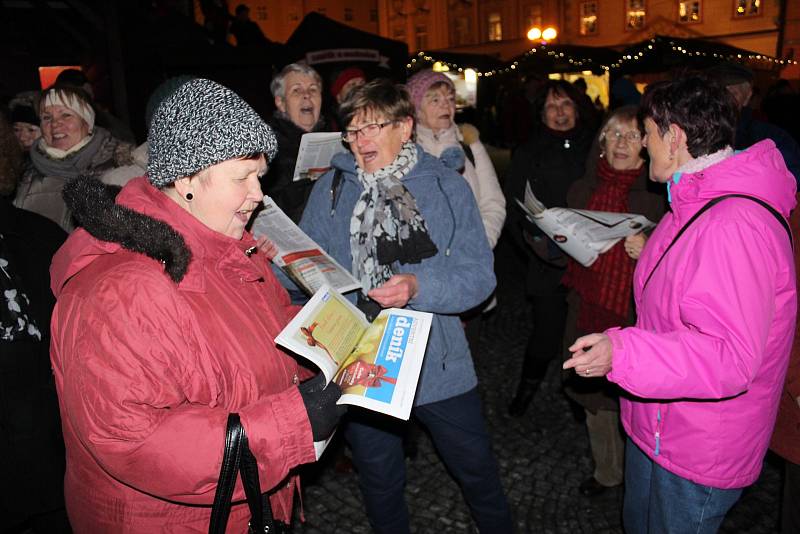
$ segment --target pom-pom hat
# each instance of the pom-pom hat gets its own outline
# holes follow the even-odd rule
[[[249,105],[231,90],[211,80],[198,78],[185,83],[160,104],[153,117],[148,137],[148,156],[147,173],[149,181],[156,187],[164,187],[180,178],[193,175],[200,171],[217,163],[258,153],[264,153],[270,162],[277,153],[277,140],[272,130]]]

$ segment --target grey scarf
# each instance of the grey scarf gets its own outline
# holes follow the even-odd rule
[[[94,132],[91,139],[84,147],[62,159],[54,159],[43,153],[40,147],[40,143],[44,143],[43,137],[39,139],[30,150],[31,161],[36,169],[44,176],[56,176],[66,179],[72,179],[87,174],[87,170],[91,167],[96,156],[110,137],[108,130],[97,127]]]
[[[357,169],[358,178],[364,189],[354,208],[350,225],[350,238],[352,254],[352,271],[360,281],[364,293],[385,283],[393,274],[392,263],[418,263],[423,259],[434,256],[438,250],[430,238],[425,221],[420,214],[414,198],[400,180],[408,174],[418,161],[417,145],[409,141],[404,144],[399,154],[392,163],[372,174],[365,173],[361,168]]]

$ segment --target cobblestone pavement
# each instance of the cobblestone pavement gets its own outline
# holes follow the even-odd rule
[[[575,420],[568,404],[560,390],[559,371],[555,363],[524,418],[514,419],[506,415],[506,407],[517,379],[530,322],[520,281],[524,279],[513,257],[500,247],[497,266],[499,306],[485,323],[480,342],[481,348],[474,356],[486,418],[490,429],[503,480],[520,533],[621,533],[621,490],[615,489],[592,499],[578,494],[578,484],[593,473],[584,423]],[[408,479],[406,494],[414,533],[474,533],[474,525],[459,490],[438,458],[427,435],[421,432],[417,439],[418,455],[407,461]],[[370,533],[354,473],[337,473],[334,469],[336,451],[327,451],[321,462],[309,469],[304,481],[303,499],[306,521],[303,525],[296,518],[294,532],[303,534]],[[769,456],[759,481],[747,491],[728,516],[720,532],[726,533],[771,533],[777,531],[781,463]]]

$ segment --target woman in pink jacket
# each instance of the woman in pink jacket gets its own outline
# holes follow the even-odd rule
[[[634,293],[638,317],[636,326],[582,336],[570,348],[574,356],[564,364],[584,377],[605,376],[628,392],[629,397],[621,399],[621,419],[629,439],[626,447],[624,521],[627,533],[714,533],[745,487],[757,480],[773,427],[788,360],[796,316],[796,290],[791,237],[785,220],[795,204],[795,182],[773,142],[767,139],[737,154],[731,149],[735,129],[736,105],[727,91],[703,79],[694,77],[649,86],[642,102],[645,142],[650,158],[650,178],[669,184],[671,212],[662,219],[641,255],[634,274]]]
[[[131,180],[121,191],[94,180],[76,179],[65,187],[65,199],[81,224],[55,256],[51,270],[53,291],[58,299],[52,320],[51,356],[59,398],[67,456],[65,492],[68,515],[75,533],[207,532],[224,449],[228,413],[237,412],[258,465],[261,490],[268,492],[276,520],[289,523],[298,482],[294,467],[315,460],[313,442],[330,434],[337,419],[338,385],[319,391],[317,379],[298,385],[301,372],[295,360],[277,348],[272,341],[296,312],[245,225],[262,198],[259,182],[276,150],[275,134],[234,92],[207,79],[186,82],[159,106],[150,128],[147,176]],[[237,504],[230,514],[229,532],[247,532],[248,505]],[[240,484],[233,499],[241,502],[245,496]]]

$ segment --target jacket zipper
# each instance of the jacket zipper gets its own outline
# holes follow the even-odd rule
[[[655,448],[654,455],[657,456],[660,454],[660,444],[662,427],[662,423],[661,406],[657,410],[657,424],[655,434]]]

